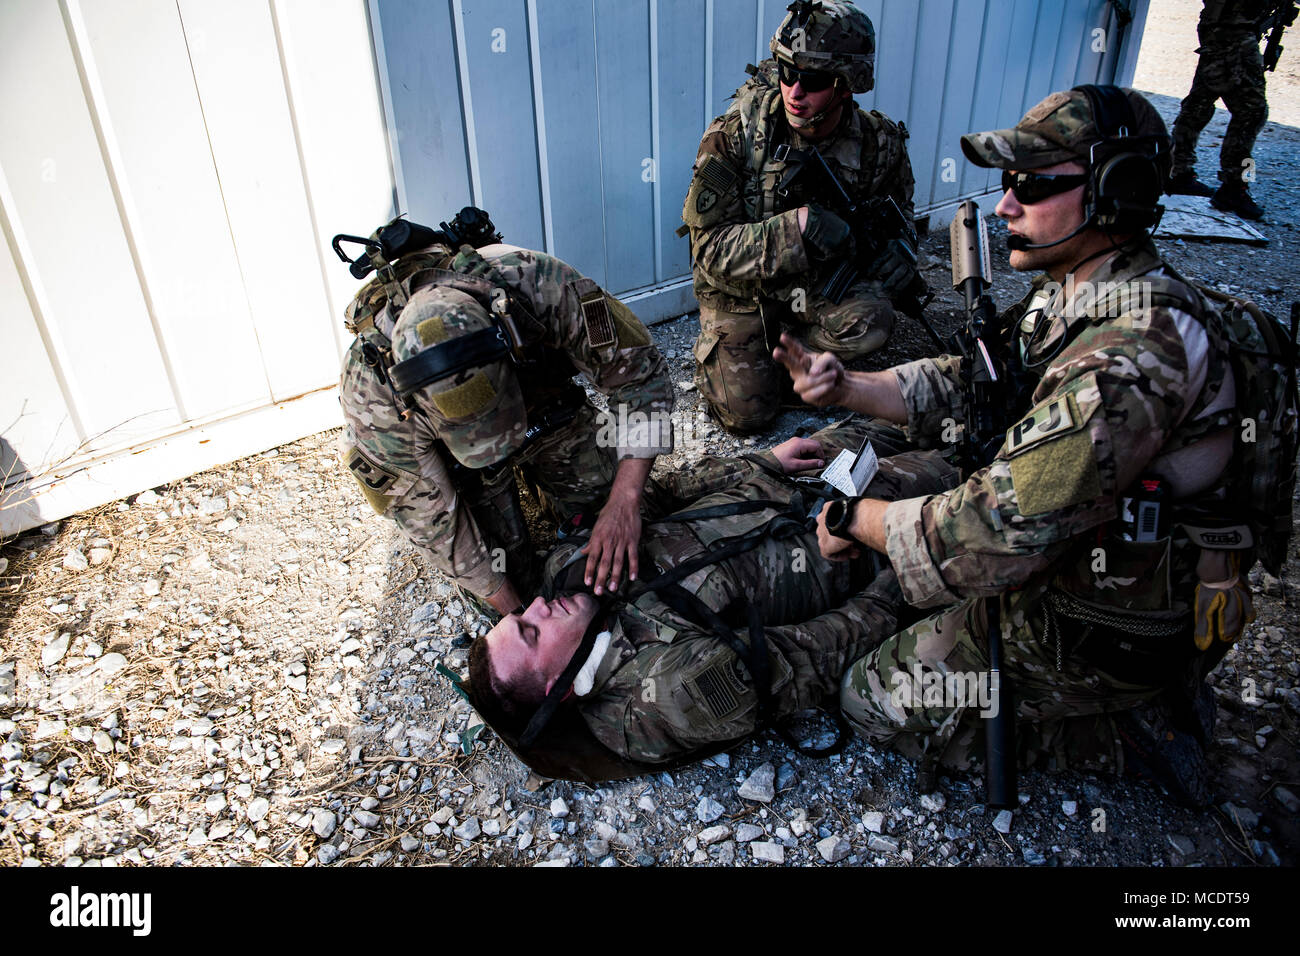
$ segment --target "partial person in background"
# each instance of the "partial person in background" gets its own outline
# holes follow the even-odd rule
[[[1280,30],[1294,21],[1298,7],[1294,0],[1206,0],[1198,25],[1199,58],[1190,93],[1184,98],[1172,132],[1173,166],[1168,193],[1209,196],[1214,207],[1255,221],[1262,218],[1263,210],[1250,194],[1248,184],[1256,178],[1252,155],[1255,142],[1268,117],[1264,61],[1258,46],[1265,31]],[[1218,191],[1198,180],[1196,173],[1196,147],[1200,134],[1214,116],[1216,100],[1221,99],[1232,115],[1221,147]]]

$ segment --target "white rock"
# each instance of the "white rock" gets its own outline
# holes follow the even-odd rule
[[[935,792],[937,793],[921,795],[920,804],[922,808],[929,812],[938,812],[943,810],[946,806],[946,796],[941,792]]]
[[[343,740],[338,738],[330,738],[321,742],[319,746],[320,751],[325,754],[332,755],[340,753],[345,749],[347,743]]]
[[[833,835],[819,841],[816,845],[818,852],[827,863],[835,863],[847,857],[851,850],[850,842],[841,835]]]
[[[325,809],[318,809],[312,817],[311,827],[314,833],[322,839],[328,839],[334,832],[337,825],[337,818],[331,810]]]
[[[41,657],[42,665],[45,669],[49,669],[62,660],[68,649],[71,638],[70,634],[62,633],[51,639],[41,651]]]
[[[658,810],[654,801],[648,794],[642,794],[637,801],[637,808],[649,814],[653,814]]]
[[[99,658],[96,662],[94,666],[95,671],[102,675],[111,675],[121,670],[127,666],[128,662],[124,655],[117,653],[109,653]]]
[[[472,840],[478,838],[482,833],[479,821],[477,817],[470,817],[452,831],[459,839],[466,840]]]
[[[213,824],[208,833],[209,840],[214,841],[225,838],[233,832],[234,828],[232,821],[228,820],[220,820]]]
[[[872,834],[868,840],[868,848],[875,852],[880,852],[892,854],[897,854],[899,849],[899,841],[894,837],[883,835]]]
[[[114,748],[114,742],[109,734],[101,730],[94,733],[92,739],[97,752],[104,754],[112,752]]]
[[[723,815],[725,808],[722,804],[710,797],[704,797],[698,804],[696,810],[697,819],[701,822],[706,824],[711,823]]]
[[[209,814],[218,814],[226,808],[227,802],[224,794],[218,793],[209,796],[205,802],[205,808]]]
[[[444,825],[454,816],[454,811],[451,807],[445,806],[436,811],[432,816],[432,820],[439,825]]]
[[[102,565],[108,561],[112,555],[111,549],[99,547],[101,548],[92,548],[89,553],[89,564],[96,566]]]
[[[1076,815],[1078,807],[1077,801],[1071,800],[1066,800],[1061,803],[1062,812],[1067,816],[1072,817]]]
[[[76,572],[84,571],[89,567],[89,563],[84,553],[79,548],[73,548],[66,553],[62,562],[65,569]]]
[[[1013,816],[1012,811],[1003,809],[997,814],[992,822],[994,829],[1003,834],[1007,834],[1011,831]]]
[[[341,852],[338,847],[331,844],[324,844],[317,850],[317,859],[323,865],[329,865],[339,858]]]
[[[735,833],[735,838],[738,843],[748,843],[762,836],[764,832],[762,828],[752,824],[747,823],[743,823],[737,826]]]
[[[270,806],[269,801],[263,797],[258,797],[251,800],[247,806],[246,811],[247,818],[252,822],[257,822],[265,818],[269,812]]]
[[[749,843],[753,858],[758,861],[783,864],[785,860],[784,848],[781,844],[767,841]]]
[[[42,718],[38,722],[37,728],[34,737],[35,740],[41,740],[56,736],[63,733],[67,728],[66,722],[62,720],[50,720]]]
[[[878,834],[883,833],[884,817],[883,812],[877,811],[870,811],[863,814],[862,821],[864,827],[870,832]]]
[[[731,832],[730,827],[723,825],[716,825],[701,831],[698,835],[698,840],[700,844],[707,846],[725,839],[730,836]]]
[[[770,763],[765,763],[752,773],[737,790],[737,795],[743,799],[766,803],[771,802],[774,797],[775,775],[775,767]]]
[[[401,837],[400,844],[401,850],[406,853],[414,852],[420,845],[419,839],[413,836],[407,836]]]
[[[556,797],[551,803],[549,808],[552,816],[559,819],[565,818],[569,815],[570,810],[566,802],[561,798]]]

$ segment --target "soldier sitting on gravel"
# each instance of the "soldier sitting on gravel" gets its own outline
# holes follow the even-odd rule
[[[698,391],[727,430],[749,433],[766,427],[778,413],[788,379],[770,357],[779,326],[787,326],[812,348],[831,352],[845,360],[864,356],[883,346],[895,325],[895,304],[918,282],[916,237],[911,232],[914,180],[906,147],[907,131],[878,111],[859,110],[852,97],[874,88],[875,30],[866,14],[845,0],[793,3],[770,45],[773,59],[762,62],[724,115],[714,120],[702,138],[683,212],[694,261],[694,290],[700,304],[701,331],[694,349]],[[866,212],[890,199],[896,215],[888,220]],[[841,183],[843,194],[817,166],[821,161]]]
[[[642,539],[644,579],[618,602],[602,601],[569,581],[566,571],[577,545],[565,541],[548,558],[543,594],[520,613],[509,614],[471,647],[468,696],[480,714],[531,767],[548,776],[588,780],[613,779],[704,758],[793,713],[834,700],[847,665],[895,628],[899,594],[892,572],[878,575],[872,560],[823,561],[807,516],[816,496],[786,476],[820,466],[841,449],[857,450],[870,425],[852,421],[741,459],[710,459],[691,472],[673,476],[672,492],[690,505],[647,527]],[[931,452],[912,452],[883,461],[869,489],[887,498],[940,492],[955,483],[957,473]],[[880,454],[889,454],[894,434],[871,435]],[[525,726],[549,724],[530,738]]]
[[[595,518],[587,549],[586,582],[600,594],[635,576],[643,497],[655,456],[672,451],[673,388],[664,361],[643,325],[627,307],[557,258],[501,243],[485,213],[469,209],[441,233],[397,219],[368,240],[343,235],[335,239],[368,244],[369,256],[353,264],[353,275],[364,276],[372,263],[378,274],[359,292],[347,310],[348,326],[357,336],[345,360],[339,396],[347,426],[341,442],[341,458],[376,511],[392,518],[437,570],[502,613],[521,607],[533,595],[539,571],[521,505],[517,475],[533,486],[562,528]],[[580,373],[607,397],[618,428],[599,422],[596,410],[574,377]],[[476,244],[455,238],[474,229]]]

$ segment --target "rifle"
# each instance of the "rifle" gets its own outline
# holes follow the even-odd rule
[[[951,259],[954,289],[964,293],[968,324],[954,336],[964,358],[961,366],[964,389],[964,432],[958,448],[958,464],[964,479],[995,457],[1009,424],[1007,418],[1012,395],[998,342],[991,351],[986,342],[996,317],[995,305],[987,292],[991,274],[987,232],[977,204],[969,200],[960,206],[950,226]],[[991,691],[996,701],[994,714],[986,719],[986,796],[989,807],[1010,809],[1017,805],[1017,771],[1014,735],[1014,703],[1012,689],[1002,678],[1002,645],[999,598],[986,599]]]
[[[1300,4],[1294,0],[1278,0],[1266,24],[1269,34],[1263,55],[1264,69],[1268,72],[1275,71],[1284,48],[1280,45],[1283,31],[1293,24],[1300,13]]]
[[[914,228],[891,196],[874,197],[861,204],[855,202],[839,178],[815,148],[796,149],[782,143],[774,151],[774,158],[788,166],[777,187],[777,194],[784,197],[801,180],[812,179],[804,194],[813,196],[831,194],[827,206],[848,223],[857,244],[857,257],[847,258],[838,265],[819,291],[822,298],[839,305],[849,289],[860,277],[863,269],[878,257],[891,239],[901,238],[915,266],[918,239]],[[924,315],[924,308],[933,297],[920,273],[915,271],[911,283],[892,298],[899,310],[921,322],[943,353],[948,348]]]

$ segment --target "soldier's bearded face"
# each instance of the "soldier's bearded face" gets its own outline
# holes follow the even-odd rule
[[[580,644],[582,637],[597,612],[597,602],[588,594],[581,593],[571,596],[564,596],[548,602],[538,596],[523,612],[506,615],[486,636],[493,671],[504,684],[512,683],[515,675],[528,673],[540,675],[547,693],[562,673]]]
[[[1083,194],[1086,186],[1081,186],[1028,205],[1022,204],[1009,189],[995,208],[995,214],[1006,221],[1009,231],[1031,243],[1052,243],[1071,233],[1084,221]],[[1082,258],[1081,249],[1097,237],[1090,235],[1094,230],[1087,230],[1072,239],[1047,249],[1012,249],[1008,263],[1017,271],[1049,272],[1060,282],[1066,271]],[[1087,171],[1082,163],[1071,161],[1027,171],[1044,175],[1075,174]]]

